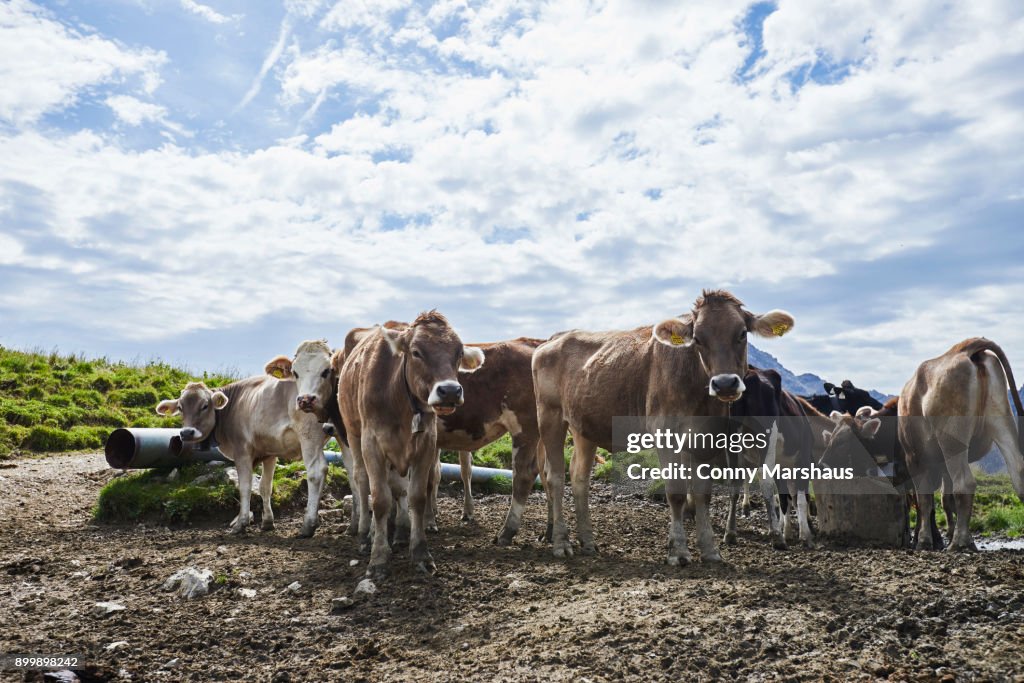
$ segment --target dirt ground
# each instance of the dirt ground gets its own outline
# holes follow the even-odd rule
[[[593,510],[600,555],[559,562],[536,538],[543,526],[543,499],[535,495],[517,545],[502,549],[491,544],[506,512],[507,497],[491,496],[477,500],[478,525],[463,525],[458,498],[441,499],[440,533],[429,540],[439,571],[432,577],[417,576],[403,551],[395,556],[391,578],[378,584],[378,592],[339,614],[331,614],[331,599],[351,595],[366,567],[340,513],[328,513],[314,539],[296,539],[301,514],[279,515],[277,531],[229,538],[221,527],[172,529],[142,525],[102,526],[90,522],[90,510],[103,483],[113,475],[99,454],[3,462],[0,477],[0,653],[79,655],[86,661],[80,680],[188,681],[475,680],[638,680],[763,679],[1024,680],[1024,551],[998,551],[971,555],[835,548],[772,550],[763,533],[763,515],[740,521],[740,545],[723,548],[725,565],[673,568],[664,564],[668,509],[595,484]],[[186,566],[211,569],[223,582],[209,595],[188,601],[160,589],[167,577]],[[118,601],[125,609],[105,617],[93,614],[96,602]],[[4,671],[2,680],[42,680],[41,672]],[[722,531],[725,500],[716,500],[716,529]],[[255,598],[243,597],[239,588],[255,589]]]

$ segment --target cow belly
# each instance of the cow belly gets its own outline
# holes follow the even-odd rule
[[[439,449],[457,451],[471,451],[476,450],[491,443],[499,438],[508,431],[503,424],[496,422],[485,426],[482,436],[458,429],[452,431],[438,430],[437,445]]]

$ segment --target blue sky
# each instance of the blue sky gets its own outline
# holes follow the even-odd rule
[[[787,308],[798,322],[790,336],[759,344],[791,369],[896,392],[918,363],[970,335],[993,337],[1024,369],[1024,135],[1024,7],[1018,2],[835,2],[528,2],[474,2],[163,0],[10,1],[0,4],[0,344],[258,372],[265,360],[318,336],[338,345],[349,328],[440,308],[468,341],[547,335],[565,328],[617,329],[652,323],[687,309],[702,287],[728,286],[755,311]]]

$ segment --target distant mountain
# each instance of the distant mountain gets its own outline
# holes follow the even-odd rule
[[[773,369],[779,372],[782,377],[783,387],[789,392],[802,395],[824,394],[824,379],[812,373],[805,373],[797,375],[785,367],[772,355],[748,344],[748,362],[758,368]],[[871,396],[883,403],[891,396],[873,390],[868,390]],[[829,381],[837,384],[847,378],[833,378]]]

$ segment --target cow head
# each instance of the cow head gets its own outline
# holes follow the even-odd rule
[[[335,390],[332,375],[331,351],[326,342],[322,340],[301,342],[293,360],[283,356],[274,357],[265,367],[266,373],[280,380],[293,379],[296,383],[296,403],[298,408],[304,412],[317,414],[323,419],[325,406],[329,403]]]
[[[228,403],[228,396],[222,391],[211,389],[202,382],[190,382],[182,391],[178,399],[160,401],[156,408],[157,414],[164,416],[181,414],[183,427],[180,431],[180,436],[183,443],[190,444],[201,442],[212,434],[216,424],[215,411],[223,409]]]
[[[741,396],[745,388],[743,378],[747,371],[747,336],[749,332],[765,337],[780,337],[794,326],[794,318],[784,311],[775,310],[759,315],[747,311],[736,297],[723,290],[704,290],[689,313],[662,322],[654,327],[653,336],[657,341],[670,346],[693,347],[709,379],[708,393],[722,401],[731,403]]]
[[[871,417],[870,408],[858,411],[858,416],[854,417],[833,410],[830,416],[835,425],[831,430],[822,430],[825,449],[819,464],[837,468],[851,467],[855,469],[855,474],[862,475],[867,471],[864,465],[872,461],[862,457],[866,454],[872,455],[878,450],[874,442],[882,423],[877,417]]]
[[[464,402],[463,389],[458,380],[458,371],[474,371],[484,363],[484,352],[478,348],[464,346],[459,337],[451,327],[445,317],[435,310],[421,314],[410,326],[404,329],[381,328],[383,335],[393,353],[405,357],[407,383],[410,391],[416,399],[429,406],[437,415],[449,415]]]

